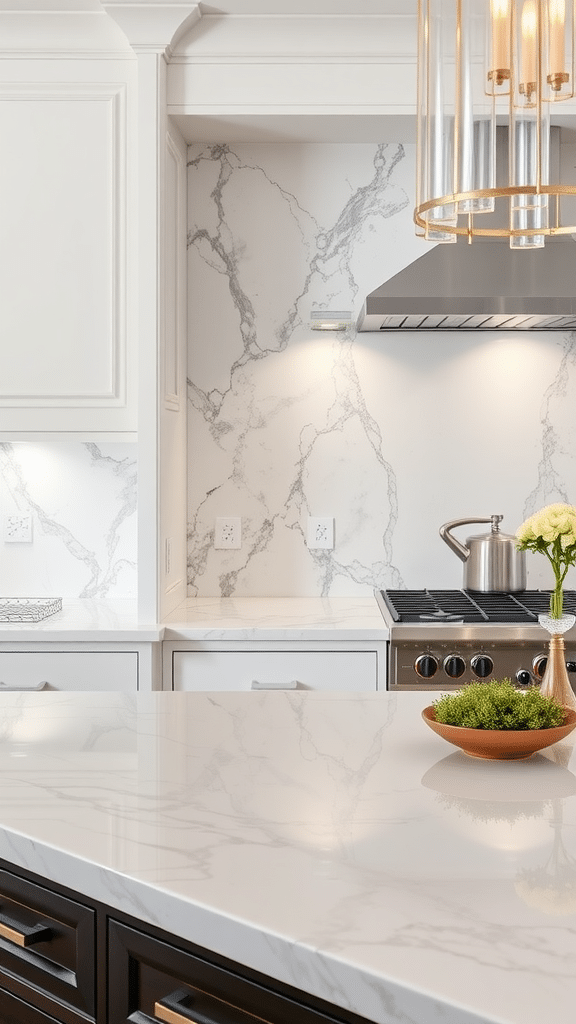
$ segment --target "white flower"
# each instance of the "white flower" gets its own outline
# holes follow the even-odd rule
[[[516,532],[517,538],[522,541],[534,539],[535,535],[533,527],[533,517],[530,517],[520,526]]]
[[[576,542],[576,510],[573,506],[563,503],[556,503],[544,507],[525,521],[518,529],[516,535],[521,542],[528,542],[542,538],[547,544],[551,544],[560,537],[564,536],[571,539],[561,545],[565,548]]]
[[[516,531],[518,549],[539,552],[545,555],[551,563],[555,578],[555,587],[550,599],[550,613],[553,618],[560,618],[562,614],[563,600],[562,586],[569,567],[576,564],[576,507],[564,503],[554,503],[543,508],[528,518]]]

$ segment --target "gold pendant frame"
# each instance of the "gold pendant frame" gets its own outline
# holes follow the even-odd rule
[[[475,236],[508,238],[512,248],[542,246],[546,237],[576,233],[576,223],[564,223],[562,199],[576,198],[576,184],[550,182],[550,120],[554,104],[574,98],[576,0],[418,0],[418,110],[416,203],[414,213],[416,233],[432,241],[451,242],[464,235],[470,243]],[[497,180],[496,140],[503,121],[508,126],[509,167],[507,181]],[[494,216],[485,218],[506,203],[505,215],[495,222]],[[576,210],[570,210],[568,220],[576,221]],[[478,43],[484,38],[483,53]]]

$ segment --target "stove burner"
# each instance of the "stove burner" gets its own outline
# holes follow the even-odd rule
[[[526,591],[515,593],[476,592],[459,590],[394,590],[382,591],[382,595],[394,622],[399,623],[438,622],[536,624],[539,614],[549,611],[550,591]],[[576,591],[564,591],[564,611],[576,614]]]
[[[419,620],[424,621],[449,622],[462,622],[464,621],[462,616],[456,613],[450,613],[440,609],[430,614],[423,613],[419,615]]]

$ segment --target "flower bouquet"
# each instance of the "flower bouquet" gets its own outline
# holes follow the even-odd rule
[[[576,701],[566,669],[562,634],[572,627],[576,619],[574,615],[563,615],[563,584],[569,568],[576,564],[576,507],[563,503],[556,503],[544,507],[525,521],[516,532],[518,549],[543,553],[553,568],[555,584],[550,597],[549,615],[539,615],[539,622],[551,635],[548,661],[542,681],[541,692],[554,696],[567,706],[576,709]]]

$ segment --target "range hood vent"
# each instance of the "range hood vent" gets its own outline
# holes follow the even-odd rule
[[[493,330],[576,330],[576,243],[569,235],[548,238],[544,247],[520,252],[510,250],[507,240],[476,238],[472,244],[458,243],[437,245],[367,296],[358,323],[358,331]]]

